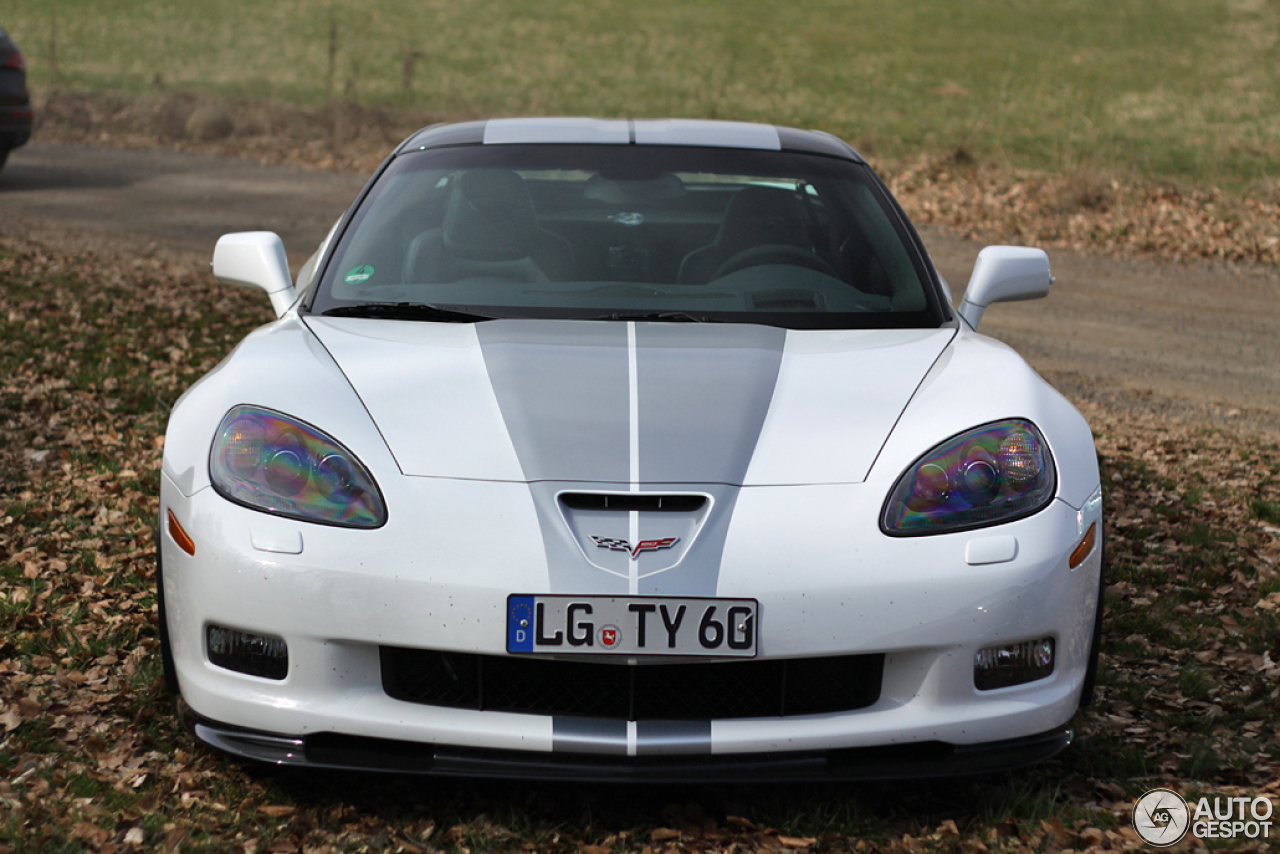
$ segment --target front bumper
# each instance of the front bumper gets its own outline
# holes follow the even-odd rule
[[[874,781],[962,776],[1018,769],[1049,759],[1070,745],[1075,733],[1067,727],[1032,736],[974,745],[955,745],[938,742],[815,751],[702,756],[606,758],[581,755],[469,748],[324,733],[305,737],[292,737],[236,728],[199,718],[187,710],[184,716],[189,729],[202,742],[240,758],[279,766],[446,776],[515,778],[535,780],[692,784],[783,781],[791,782]]]
[[[546,568],[524,484],[406,479],[395,487],[418,490],[392,506],[431,507],[429,520],[392,518],[382,530],[362,532],[295,523],[230,504],[208,488],[186,497],[164,476],[161,509],[172,509],[198,546],[189,557],[167,535],[161,538],[168,619],[182,694],[202,722],[196,734],[209,743],[248,758],[315,765],[459,773],[605,779],[736,779],[746,772],[781,779],[868,778],[965,773],[1038,761],[1066,745],[1059,735],[1077,707],[1087,663],[1100,566],[1099,549],[1074,571],[1066,561],[1090,521],[1062,502],[997,530],[907,539],[885,538],[874,525],[880,496],[856,486],[784,487],[741,491],[715,596],[757,598],[761,609],[760,659],[789,659],[877,653],[885,662],[879,697],[872,705],[847,712],[686,722],[610,722],[409,703],[389,697],[381,681],[380,652],[386,646],[505,656],[506,596],[548,590]],[[289,676],[278,682],[221,669],[208,662],[202,638],[209,623],[285,638],[289,646]],[[1042,637],[1055,637],[1058,663],[1049,678],[981,693],[973,684],[973,654],[983,647]],[[977,566],[965,559],[970,542],[998,535],[1017,539],[1016,558]],[[297,531],[300,554],[263,550],[262,543],[288,543]],[[385,760],[411,756],[417,768],[384,768]],[[849,523],[868,518],[866,531]]]

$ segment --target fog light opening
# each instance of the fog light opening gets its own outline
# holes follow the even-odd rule
[[[282,680],[288,675],[288,652],[286,642],[280,638],[249,633],[210,624],[206,629],[206,647],[208,659],[214,665],[245,674],[276,680]]]
[[[974,669],[974,683],[976,688],[982,691],[1022,684],[1045,678],[1053,673],[1055,662],[1055,643],[1052,637],[981,649],[975,654]]]
[[[196,548],[194,542],[180,524],[172,510],[168,508],[167,513],[167,526],[169,534],[176,544],[185,552],[189,555],[194,555]]]

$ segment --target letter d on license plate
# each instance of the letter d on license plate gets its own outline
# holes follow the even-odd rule
[[[757,649],[758,602],[750,599],[643,597],[602,597],[551,595],[513,595],[508,597],[507,651],[525,653],[713,656],[718,657],[754,657]]]

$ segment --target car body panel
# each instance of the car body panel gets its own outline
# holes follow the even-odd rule
[[[166,432],[162,470],[187,495],[209,486],[208,454],[219,424],[230,409],[239,404],[260,405],[289,414],[340,438],[361,460],[378,471],[395,471],[395,464],[375,426],[337,364],[294,313],[258,329],[245,338],[228,357],[185,392],[173,407]]]
[[[956,332],[952,330],[782,330],[759,326],[516,320],[457,326],[342,318],[311,318],[306,322],[336,358],[390,445],[403,474],[505,480],[629,483],[629,438],[633,416],[630,390],[634,386],[639,483],[719,483],[751,486],[862,481],[917,384]],[[794,447],[799,430],[809,438],[804,447]]]
[[[630,123],[624,119],[562,118],[535,118],[531,119],[494,119],[485,123],[482,141],[485,145],[534,143],[539,144],[568,144],[577,143],[625,145],[631,143]]]
[[[197,543],[197,556],[187,556],[170,541],[163,542],[166,590],[176,632],[173,643],[187,702],[205,716],[240,727],[297,733],[336,730],[380,737],[529,750],[573,749],[549,741],[551,717],[520,715],[423,707],[390,700],[381,692],[376,661],[379,645],[501,654],[505,648],[504,612],[508,593],[560,592],[536,550],[527,548],[540,537],[526,485],[405,478],[403,482],[424,505],[440,509],[435,518],[403,519],[355,538],[338,529],[271,519],[242,507],[230,512],[210,489],[184,500],[166,477],[163,496]],[[782,658],[875,650],[888,653],[881,698],[872,708],[812,719],[726,720],[711,722],[709,751],[792,750],[935,739],[965,744],[1038,733],[1069,718],[1080,690],[1097,581],[1098,553],[1074,572],[1066,567],[1062,551],[1076,543],[1076,511],[1060,501],[1034,517],[1005,526],[1019,540],[1016,559],[990,567],[966,566],[965,544],[991,535],[986,531],[889,541],[867,524],[834,538],[828,532],[878,506],[882,496],[860,485],[743,489],[730,532],[715,596],[752,596],[761,602],[760,656]],[[207,623],[252,627],[267,625],[290,641],[291,675],[282,683],[227,672],[203,660],[200,628]],[[1043,632],[1058,638],[1060,670],[1047,680],[985,694],[974,689],[970,669],[947,664],[971,661],[976,648]],[[266,554],[248,546],[253,527],[285,524],[302,530],[305,546],[301,555]],[[807,547],[761,550],[762,533]],[[371,555],[401,555],[396,560],[374,560]]]
[[[688,145],[781,150],[779,131],[772,126],[739,122],[671,119],[659,120],[547,118],[543,119],[493,119],[484,124],[483,144],[569,144],[582,143],[593,144]]]

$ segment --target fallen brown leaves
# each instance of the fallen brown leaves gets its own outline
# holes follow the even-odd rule
[[[1217,189],[1189,189],[1167,181],[1132,181],[1012,170],[974,162],[961,148],[949,155],[920,157],[906,163],[886,164],[889,185],[911,217],[918,222],[949,226],[969,237],[1106,254],[1151,256],[1180,261],[1196,259],[1258,263],[1273,266],[1280,264],[1280,204],[1274,199],[1230,196]]]
[[[878,786],[628,789],[393,780],[322,774],[267,776],[250,772],[195,744],[180,728],[164,697],[157,654],[152,551],[160,441],[168,408],[186,386],[220,359],[247,330],[271,316],[260,294],[217,286],[204,272],[159,258],[67,253],[24,239],[0,238],[0,811],[0,852],[60,850],[333,854],[337,852],[548,851],[554,854],[881,851],[1017,852],[1141,848],[1128,823],[1134,797],[1147,788],[1280,797],[1280,579],[1280,459],[1276,439],[1082,400],[1096,433],[1103,464],[1111,564],[1108,629],[1097,704],[1077,721],[1082,737],[1061,758],[1015,775],[967,781]]]
[[[173,725],[156,683],[153,582],[158,446],[168,404],[253,324],[249,301],[152,258],[106,264],[98,257],[71,257],[28,244],[6,242],[0,254],[0,518],[0,667],[1,779],[12,828],[35,828],[36,836],[16,832],[14,837],[38,849],[66,836],[100,851],[137,850],[149,836],[142,823],[160,798],[181,799],[209,774],[207,761],[193,763],[153,737],[158,723],[167,731]]]
[[[1276,436],[1252,436],[1183,425],[1130,413],[1124,416],[1086,405],[1103,463],[1111,573],[1108,586],[1109,634],[1104,665],[1113,675],[1103,689],[1105,714],[1091,718],[1085,730],[1105,733],[1142,752],[1143,764],[1159,778],[1198,778],[1255,790],[1274,789],[1280,777],[1280,733],[1275,714],[1280,698],[1280,629],[1273,604],[1280,587],[1280,464]]]

